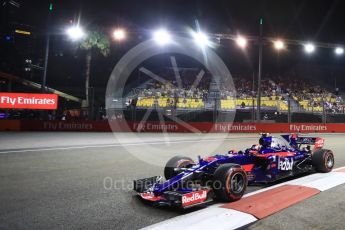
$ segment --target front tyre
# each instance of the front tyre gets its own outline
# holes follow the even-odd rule
[[[178,169],[180,169],[185,168],[195,164],[195,163],[191,158],[182,156],[176,156],[172,158],[166,163],[166,165],[164,169],[164,175],[167,180],[168,180],[177,175],[182,171]]]
[[[312,156],[312,163],[316,171],[319,172],[325,173],[329,172],[333,169],[334,163],[334,155],[332,151],[330,150],[325,149],[322,149],[315,151]]]
[[[240,165],[234,164],[224,164],[217,168],[214,174],[213,188],[216,196],[220,201],[225,202],[235,201],[240,199],[243,195],[246,189],[248,181],[247,178],[246,173]]]

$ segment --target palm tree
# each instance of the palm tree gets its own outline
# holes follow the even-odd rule
[[[90,75],[90,70],[91,66],[92,56],[94,52],[98,52],[104,56],[107,57],[110,52],[110,42],[107,36],[104,34],[99,30],[94,30],[89,32],[86,39],[81,42],[80,47],[81,49],[86,50],[86,55],[85,84],[85,88],[86,106],[89,110],[89,101]]]

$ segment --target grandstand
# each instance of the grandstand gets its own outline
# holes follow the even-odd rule
[[[330,92],[318,85],[314,85],[300,80],[295,80],[295,83],[299,84],[293,84],[293,91],[290,83],[290,87],[288,90],[292,99],[297,103],[301,111],[310,112],[322,112],[324,111],[334,113],[344,112],[344,102],[341,97]]]
[[[257,105],[256,91],[250,81],[245,78],[234,78],[236,90],[236,94],[221,86],[217,86],[220,89],[216,100],[212,97],[208,88],[203,84],[200,88],[189,85],[184,82],[182,89],[177,86],[175,81],[169,80],[164,84],[152,80],[146,83],[146,87],[141,86],[136,88],[127,100],[137,99],[136,108],[141,109],[146,109],[151,108],[160,109],[173,108],[179,110],[201,110],[214,109],[216,104],[219,110],[223,111],[246,110],[254,110]],[[262,85],[261,110],[284,112],[288,112],[289,108],[293,112],[303,112],[322,113],[325,109],[329,112],[344,112],[344,103],[342,98],[318,86],[307,83],[302,80],[285,81],[281,78],[263,80]],[[204,81],[211,85],[210,75]]]

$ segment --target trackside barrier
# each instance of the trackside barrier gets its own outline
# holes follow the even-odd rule
[[[144,123],[131,123],[127,124],[132,131],[151,132],[191,132],[191,130],[203,132],[228,133],[251,133],[266,132],[273,133],[290,132],[313,133],[311,132],[320,133],[330,133],[335,132],[340,133],[345,132],[345,124],[331,124],[309,123],[242,123],[235,123],[221,122],[217,123],[201,122],[192,122],[187,125],[179,124],[172,122],[161,123],[157,122],[148,122]]]
[[[20,131],[21,129],[21,122],[18,120],[0,120],[0,131]]]
[[[109,132],[113,131],[120,132],[211,132],[218,133],[222,132],[237,133],[254,133],[263,132],[278,133],[282,132],[321,133],[345,133],[345,123],[338,124],[327,123],[329,124],[311,123],[235,123],[221,122],[217,123],[203,122],[177,123],[173,122],[167,122],[163,123],[157,122],[118,122],[114,121],[109,123],[106,121],[49,121],[27,120],[0,120],[0,131],[74,131],[97,132]]]
[[[21,130],[24,131],[75,131],[96,132],[111,132],[111,130],[107,121],[38,121],[25,120],[21,121]]]

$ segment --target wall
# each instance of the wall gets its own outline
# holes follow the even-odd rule
[[[283,132],[300,132],[309,133],[313,132],[322,133],[333,133],[331,132],[345,133],[345,123],[338,124],[306,123],[236,123],[220,122],[216,123],[204,122],[177,123],[171,122],[159,123],[161,122],[147,122],[143,123],[137,122],[130,122],[126,123],[122,122],[111,122],[110,124],[106,121],[49,121],[27,120],[0,120],[0,131],[74,131],[97,132],[109,132],[113,131],[124,132],[132,131],[149,132],[220,132],[243,133],[251,133],[268,132],[272,133]]]

